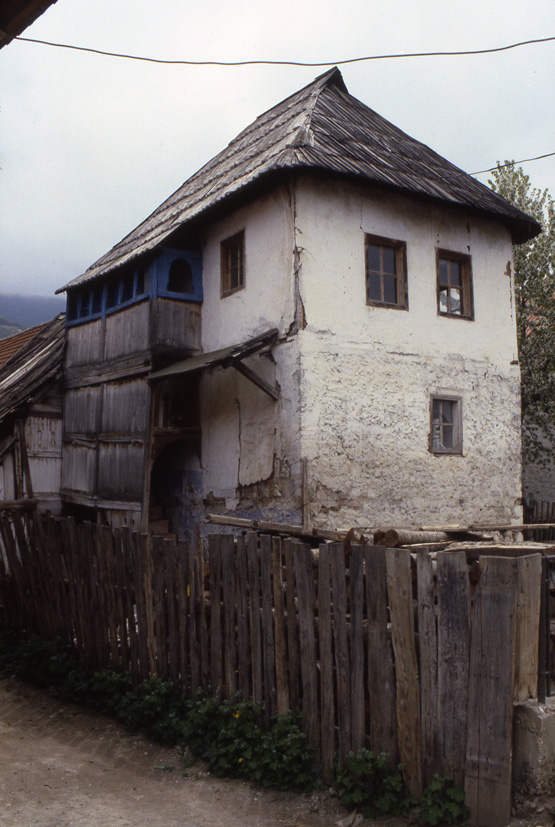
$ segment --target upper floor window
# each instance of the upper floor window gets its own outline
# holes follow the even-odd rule
[[[366,235],[366,304],[371,305],[378,305],[404,309],[408,309],[407,271],[406,264],[406,243],[370,235]]]
[[[224,296],[237,290],[245,286],[245,261],[244,238],[244,230],[240,232],[229,238],[221,242],[221,295]]]
[[[469,319],[474,319],[471,261],[470,256],[439,249],[437,249],[437,297],[438,311],[439,315],[454,316]]]

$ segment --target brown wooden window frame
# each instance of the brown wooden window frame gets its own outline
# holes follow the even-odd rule
[[[365,276],[366,302],[367,306],[385,307],[395,309],[408,310],[408,293],[407,270],[406,242],[369,234],[365,234]],[[396,284],[397,300],[393,302],[385,300],[384,278],[395,278]],[[393,250],[394,254],[395,266],[395,273],[390,273],[384,270],[383,259],[383,249]],[[369,282],[371,274],[380,276],[380,299],[369,297]],[[369,247],[375,247],[380,249],[380,269],[370,268],[369,263]]]
[[[434,454],[450,454],[463,455],[463,436],[462,397],[440,394],[431,394],[430,399],[430,418],[429,451]],[[445,421],[439,421],[435,409],[437,404],[440,409],[440,418],[442,418],[443,405],[449,405],[450,415]],[[451,433],[451,438],[446,440],[447,433]]]
[[[220,242],[221,283],[221,297],[230,295],[245,287],[245,238],[244,229]],[[237,263],[233,259],[233,254],[237,254]]]
[[[472,256],[443,249],[436,248],[437,309],[438,315],[444,317],[474,320],[473,283],[471,261]],[[456,290],[460,290],[461,311],[451,310],[452,293]],[[460,284],[451,283],[451,263],[460,265]],[[448,272],[447,283],[441,283],[441,261],[448,262]],[[447,310],[441,308],[441,294],[447,292]]]

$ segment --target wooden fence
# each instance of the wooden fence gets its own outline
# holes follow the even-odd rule
[[[115,666],[130,670],[137,680],[155,674],[179,683],[189,697],[201,686],[224,698],[239,693],[261,705],[266,718],[293,708],[302,711],[305,732],[318,751],[325,780],[330,780],[335,759],[366,746],[403,763],[407,790],[418,796],[436,772],[449,774],[465,786],[474,824],[504,825],[510,820],[512,703],[536,695],[541,555],[519,558],[485,557],[470,567],[464,552],[430,552],[355,545],[346,550],[342,543],[324,543],[316,550],[298,541],[250,532],[236,540],[230,535],[213,535],[200,550],[154,537],[69,520],[0,514],[0,621],[21,633],[33,632],[70,641],[94,667]]]

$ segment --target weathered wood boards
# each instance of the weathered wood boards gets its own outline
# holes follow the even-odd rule
[[[465,783],[475,825],[501,826],[510,806],[510,764],[512,703],[535,695],[539,612],[540,557],[482,558],[481,577],[473,594],[465,552],[430,552],[352,544],[347,555],[342,542],[325,542],[317,550],[302,542],[249,532],[235,540],[231,534],[214,536],[196,547],[97,525],[14,513],[0,516],[0,621],[20,633],[37,632],[69,641],[96,667],[128,668],[136,681],[154,674],[176,681],[190,697],[200,688],[227,699],[238,693],[259,705],[267,722],[275,712],[303,711],[303,728],[318,751],[325,780],[331,782],[334,763],[364,746],[389,754],[392,765],[402,761],[408,790],[417,796],[438,771]]]

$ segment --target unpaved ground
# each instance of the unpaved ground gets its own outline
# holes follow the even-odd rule
[[[139,736],[130,734],[116,722],[83,708],[65,704],[30,686],[13,680],[0,680],[0,827],[330,827],[349,815],[334,798],[322,792],[304,796],[262,791],[246,783],[212,778],[199,764],[187,768],[184,776],[176,750],[154,744]],[[360,827],[408,827],[404,818],[372,822],[366,819]],[[511,826],[552,825],[545,812],[532,821],[514,820]]]
[[[0,681],[0,827],[328,827],[349,814],[329,795],[296,796],[260,790],[246,783],[212,778],[198,764],[188,768],[184,778],[176,750],[150,743],[140,736],[130,735],[116,722],[83,708],[65,704],[30,686],[13,680]],[[407,824],[402,819],[379,823],[395,827]]]

